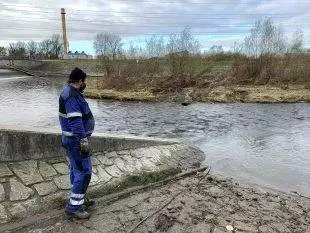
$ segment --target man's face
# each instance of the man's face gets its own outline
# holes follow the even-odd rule
[[[82,93],[83,93],[86,87],[86,82],[85,81],[87,80],[84,80],[84,82],[81,80],[79,80],[78,86],[78,90]]]

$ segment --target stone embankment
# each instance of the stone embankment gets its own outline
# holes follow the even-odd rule
[[[67,198],[70,186],[67,163],[60,144],[60,136],[57,131],[41,129],[35,129],[36,131],[28,129],[14,129],[10,127],[3,127],[0,130],[0,155],[1,160],[0,167],[0,223],[4,223],[20,219],[33,214],[59,207]],[[93,154],[92,158],[93,170],[89,193],[96,193],[103,188],[109,186],[114,185],[120,182],[130,175],[138,174],[143,171],[151,172],[174,168],[181,170],[185,170],[191,167],[198,166],[203,159],[203,153],[195,148],[180,144],[174,141],[118,135],[95,134],[93,138]]]

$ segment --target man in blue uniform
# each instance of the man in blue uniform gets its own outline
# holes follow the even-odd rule
[[[68,84],[62,91],[59,98],[59,120],[62,132],[62,145],[66,150],[66,154],[69,161],[70,172],[71,190],[70,198],[66,207],[66,212],[68,216],[82,219],[86,219],[90,217],[90,215],[83,207],[85,199],[85,194],[91,178],[92,171],[91,158],[90,137],[94,129],[94,119],[91,111],[87,103],[82,94],[86,86],[85,80],[87,74],[78,68],[75,68],[71,73],[69,77]]]

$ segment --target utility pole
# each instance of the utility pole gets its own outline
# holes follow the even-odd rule
[[[65,17],[66,13],[64,8],[61,8],[61,15],[62,21],[63,37],[64,50],[65,56],[68,52],[68,43],[66,29],[66,19]]]

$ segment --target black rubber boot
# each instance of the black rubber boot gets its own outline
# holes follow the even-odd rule
[[[88,199],[90,198],[85,198],[84,205],[83,206],[87,208],[88,207],[94,206],[95,205],[95,201],[93,200]]]
[[[90,214],[86,211],[83,209],[80,210],[72,212],[66,210],[66,212],[68,219],[73,219],[71,218],[80,219],[88,219],[90,218]]]

